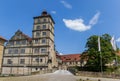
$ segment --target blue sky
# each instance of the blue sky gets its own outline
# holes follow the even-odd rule
[[[120,4],[120,0],[0,0],[0,35],[7,39],[7,40],[11,38],[10,37],[14,35],[15,32],[19,29],[23,31],[26,34],[30,36],[32,36],[33,21],[33,17],[35,16],[39,16],[44,9],[48,11],[52,16],[56,23],[55,26],[55,40],[56,50],[59,52],[64,54],[81,53],[85,50],[85,46],[87,38],[92,35],[101,35],[107,33],[111,35],[112,36],[114,35],[118,46],[120,47]]]

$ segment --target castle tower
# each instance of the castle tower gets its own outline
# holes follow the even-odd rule
[[[55,23],[51,16],[52,15],[50,15],[45,11],[43,11],[40,16],[34,17],[34,22],[32,34],[32,37],[33,41],[32,39],[33,49],[33,56],[32,65],[37,68],[35,69],[37,70],[52,69],[52,67],[56,66],[56,58],[54,46],[55,46],[54,43],[54,25]]]
[[[20,75],[24,75],[31,74],[33,72],[45,70],[49,70],[56,66],[57,66],[55,50],[54,40],[54,24],[55,24],[53,19],[52,19],[51,15],[50,15],[45,11],[43,11],[40,16],[34,17],[34,21],[32,33],[32,38],[22,32],[23,31],[18,30],[11,38],[7,43],[4,50],[2,66],[2,74],[7,74],[7,75],[11,74]]]

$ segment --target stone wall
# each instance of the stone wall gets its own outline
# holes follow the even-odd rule
[[[97,77],[110,78],[116,78],[120,79],[120,74],[112,73],[102,72],[104,73],[98,72],[87,72],[83,71],[79,71],[75,74],[78,76],[82,76],[93,77]]]

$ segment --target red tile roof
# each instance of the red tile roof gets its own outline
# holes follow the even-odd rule
[[[80,61],[80,56],[82,55],[78,54],[70,54],[66,55],[61,55],[61,60],[64,62],[71,62],[76,61]]]
[[[0,39],[4,40],[5,41],[7,40],[1,36],[0,35]]]

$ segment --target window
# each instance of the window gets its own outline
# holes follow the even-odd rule
[[[46,53],[47,49],[46,51],[46,48],[42,48],[41,51],[41,53]]]
[[[40,59],[40,63],[41,62],[44,60]]]
[[[45,36],[46,36],[46,32],[42,32],[42,35]]]
[[[25,53],[25,49],[21,49],[21,53],[24,54]]]
[[[15,49],[14,53],[17,54],[18,54],[18,49]]]
[[[40,33],[38,32],[36,32],[36,36],[39,37],[40,35]]]
[[[39,57],[38,57],[35,59],[37,63],[38,61],[39,63]]]
[[[43,19],[44,22],[46,22],[46,19]]]
[[[43,25],[43,29],[46,29],[46,25]]]
[[[12,63],[11,59],[8,59],[7,62],[7,64],[12,64]]]
[[[12,54],[12,50],[10,48],[8,51],[8,54]]]
[[[37,70],[38,70],[38,68],[34,68]]]
[[[16,44],[19,45],[20,43],[20,41],[16,41]]]
[[[37,22],[40,23],[40,19],[39,18]]]
[[[36,30],[40,30],[40,26],[38,26],[37,25]]]
[[[26,40],[23,40],[22,43],[22,45],[25,45],[26,44]]]
[[[42,44],[45,44],[46,43],[46,39],[42,39]]]
[[[14,45],[14,42],[9,42],[9,45]]]
[[[16,39],[20,39],[20,35],[18,35],[17,34]]]
[[[37,48],[35,48],[34,52],[37,53],[39,53],[39,49]]]
[[[76,64],[78,64],[80,63],[76,61]]]
[[[39,69],[42,70],[42,68]]]
[[[37,40],[35,40],[35,44],[38,44],[40,42]]]
[[[20,59],[20,64],[25,64],[25,59]]]

